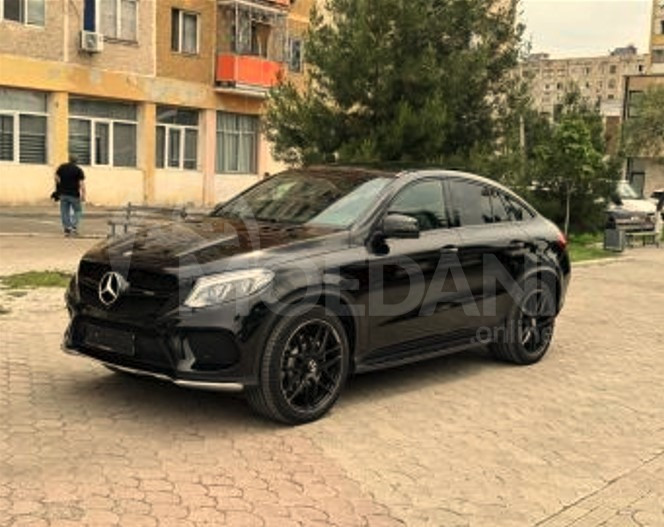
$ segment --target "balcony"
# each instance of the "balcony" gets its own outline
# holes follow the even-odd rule
[[[215,80],[220,91],[235,91],[262,96],[276,83],[283,68],[283,64],[263,57],[230,53],[221,53],[217,55]]]
[[[215,83],[218,91],[234,93],[243,95],[263,97],[276,82],[284,68],[286,57],[285,52],[288,39],[287,18],[291,0],[265,0],[261,2],[245,0],[218,0],[219,13],[218,22],[217,55],[215,73]]]

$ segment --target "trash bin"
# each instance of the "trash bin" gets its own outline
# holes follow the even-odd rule
[[[625,242],[626,238],[625,231],[621,229],[609,229],[604,230],[604,249],[608,251],[623,252],[625,248]]]

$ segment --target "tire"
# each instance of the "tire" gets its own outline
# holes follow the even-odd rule
[[[549,349],[552,340],[557,312],[556,287],[547,279],[538,278],[534,280],[528,280],[524,287],[523,294],[514,304],[511,309],[504,327],[490,347],[493,356],[498,359],[520,365],[528,365],[536,363],[542,359]]]
[[[249,405],[258,413],[273,420],[292,425],[307,423],[318,419],[330,410],[340,395],[348,375],[350,351],[347,335],[339,318],[331,311],[321,306],[308,305],[293,309],[280,318],[267,340],[260,365],[258,386],[247,389],[246,395]]]

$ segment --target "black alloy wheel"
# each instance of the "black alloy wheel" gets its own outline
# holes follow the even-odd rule
[[[295,308],[280,318],[267,340],[260,370],[259,386],[247,388],[247,400],[256,411],[269,418],[289,424],[300,424],[318,419],[334,405],[345,383],[349,367],[349,345],[345,329],[336,314],[321,306],[309,306]]]
[[[305,412],[315,411],[320,407],[325,405],[327,399],[334,395],[342,373],[342,346],[341,339],[336,330],[329,322],[321,319],[313,319],[302,324],[292,333],[286,345],[286,351],[282,358],[281,385],[282,395],[292,407]]]
[[[506,322],[505,331],[498,332],[499,336],[491,346],[491,351],[496,358],[522,365],[529,365],[537,362],[546,354],[552,341],[557,313],[555,295],[556,288],[546,280],[539,279],[535,282],[530,282],[526,284],[523,295],[513,306]]]
[[[528,353],[536,355],[541,353],[542,349],[548,347],[552,337],[555,315],[554,317],[555,309],[552,296],[548,293],[548,288],[541,287],[531,291],[523,300],[520,310],[520,316],[517,334],[520,339],[522,348]]]

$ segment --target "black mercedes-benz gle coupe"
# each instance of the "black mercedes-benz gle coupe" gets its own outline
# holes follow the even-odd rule
[[[252,408],[274,420],[294,424],[315,420],[331,409],[351,374],[398,365],[486,345],[495,357],[521,365],[541,360],[551,343],[555,319],[562,307],[571,272],[565,240],[558,229],[513,192],[487,179],[464,173],[441,170],[383,171],[335,166],[289,170],[260,182],[201,219],[153,224],[123,237],[102,242],[84,256],[65,296],[71,320],[62,345],[67,352],[95,359],[115,371],[152,376],[190,387],[243,391]]]

